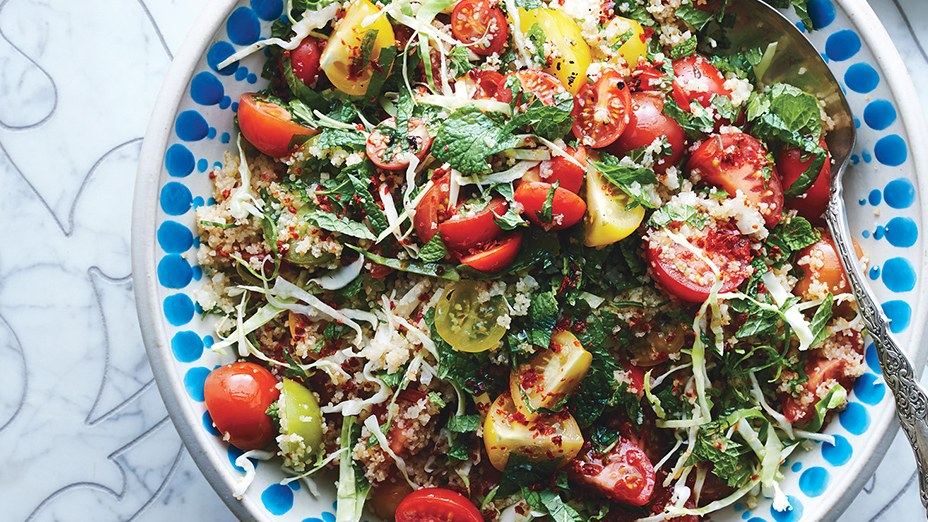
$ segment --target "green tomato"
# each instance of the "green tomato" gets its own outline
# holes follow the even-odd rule
[[[487,302],[479,303],[476,285],[473,281],[463,281],[446,287],[436,306],[435,315],[435,326],[439,335],[456,350],[464,352],[481,352],[497,347],[506,332],[506,328],[500,325],[497,320],[505,310],[505,303],[499,296],[492,298]]]
[[[280,445],[287,459],[299,462],[308,462],[321,449],[322,441],[322,414],[316,398],[310,390],[295,381],[284,378],[279,403],[279,409],[281,432],[284,438]],[[298,435],[301,440],[297,440],[291,435]]]

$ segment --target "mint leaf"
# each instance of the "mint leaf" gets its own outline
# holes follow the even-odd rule
[[[676,45],[670,50],[670,59],[676,59],[692,55],[696,52],[698,41],[696,36],[691,36],[691,37]]]
[[[727,483],[729,487],[736,488],[740,487],[749,480],[754,472],[751,462],[751,453],[749,449],[734,441],[723,436],[719,433],[708,431],[700,431],[693,451],[685,465],[691,465],[701,462],[712,463],[712,473]]]
[[[672,118],[681,126],[690,138],[697,139],[702,139],[714,129],[715,123],[712,119],[705,114],[705,111],[699,111],[700,116],[696,116],[693,112],[686,111],[681,107],[672,99],[666,99],[664,106],[663,113]],[[701,107],[701,105],[695,100],[691,102],[691,107],[696,106]]]
[[[708,217],[706,214],[701,212],[693,206],[676,203],[668,203],[660,208],[651,215],[649,225],[656,228],[662,228],[673,222],[686,223],[700,230],[705,227]]]
[[[550,188],[547,194],[541,210],[535,212],[542,223],[551,223],[553,219],[553,199],[560,182],[556,181]]]
[[[554,95],[555,105],[546,105],[537,97],[533,99],[524,112],[514,116],[510,123],[510,129],[517,129],[525,127],[531,128],[534,134],[552,140],[565,137],[570,130],[573,123],[572,113],[574,104],[573,97],[570,93],[564,92]]]
[[[643,191],[647,185],[655,185],[658,181],[652,169],[636,165],[631,161],[632,165],[627,165],[614,156],[606,153],[601,153],[601,161],[591,163],[604,178],[627,194],[633,201],[632,207],[639,205],[652,209],[656,207]]]
[[[357,252],[373,262],[395,270],[405,272],[452,281],[459,281],[461,277],[455,268],[444,264],[434,263],[418,263],[381,256],[368,251],[352,244],[346,244],[346,246]]]
[[[816,312],[810,324],[810,329],[815,338],[810,345],[810,347],[815,347],[827,337],[826,325],[831,320],[833,313],[833,307],[834,299],[833,295],[829,292]]]
[[[523,486],[522,492],[526,502],[535,510],[547,513],[554,522],[584,522],[583,517],[572,507],[564,502],[562,498],[556,493],[550,490],[536,491]]]
[[[531,323],[530,341],[535,345],[545,349],[549,347],[551,338],[559,311],[559,305],[554,290],[532,294],[529,312]]]
[[[829,411],[842,407],[847,402],[847,391],[839,384],[835,383],[822,399],[817,402],[814,408],[815,414],[806,429],[810,431],[817,432],[822,428],[826,416]]]
[[[767,240],[767,244],[779,248],[784,255],[788,255],[811,245],[815,243],[821,239],[821,233],[811,225],[809,221],[799,216],[795,216],[788,221],[779,223],[771,232]]]
[[[712,19],[714,13],[697,9],[690,4],[685,4],[680,6],[679,6],[675,12],[676,17],[683,21],[698,31],[702,30]]]
[[[388,222],[386,216],[381,208],[375,201],[369,189],[369,181],[361,179],[353,175],[349,175],[352,187],[356,195],[360,201],[361,207],[375,233],[375,237],[388,228]]]
[[[453,433],[467,433],[476,432],[480,423],[480,415],[464,415],[462,416],[452,416],[447,423],[447,429]]]
[[[355,222],[338,215],[320,210],[314,210],[305,214],[305,219],[314,223],[322,229],[361,239],[373,240],[377,238],[363,223]]]
[[[447,256],[447,249],[440,235],[441,234],[435,234],[422,248],[419,252],[419,260],[426,262],[433,263],[441,261]]]
[[[324,128],[317,138],[316,145],[323,150],[338,148],[360,151],[365,149],[367,140],[362,132],[344,129]]]
[[[482,174],[490,171],[490,165],[486,162],[489,156],[515,147],[521,141],[510,132],[507,126],[495,120],[479,110],[465,107],[454,112],[444,121],[433,142],[431,150],[433,156],[441,162],[445,162],[463,174]]]
[[[467,48],[463,46],[456,46],[451,51],[448,56],[450,63],[450,67],[454,76],[458,77],[475,68],[475,65],[469,61],[469,52]]]

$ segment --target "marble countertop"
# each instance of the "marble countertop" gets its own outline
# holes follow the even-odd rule
[[[234,520],[183,448],[156,389],[139,334],[130,275],[129,235],[132,191],[140,146],[150,111],[173,56],[207,0],[0,0],[0,227],[0,438],[5,464],[0,470],[0,501],[4,520],[151,520]],[[896,521],[925,520],[918,499],[915,465],[908,447],[900,434],[882,464],[841,520],[854,521]],[[920,86],[928,81],[928,3],[923,0],[871,0]]]

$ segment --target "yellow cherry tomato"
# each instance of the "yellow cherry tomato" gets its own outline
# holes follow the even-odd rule
[[[549,53],[546,57],[547,62],[543,70],[557,77],[569,92],[575,95],[586,82],[586,72],[592,60],[590,47],[583,38],[582,31],[575,21],[559,10],[538,8],[530,10],[519,8],[519,27],[528,39],[531,34],[541,34],[548,44]],[[535,24],[539,27],[533,31]],[[538,49],[543,53],[545,49]]]
[[[494,401],[484,423],[484,444],[491,464],[497,469],[501,471],[505,468],[511,454],[516,453],[534,462],[559,460],[567,461],[575,457],[580,451],[584,441],[580,428],[574,418],[566,410],[552,415],[542,415],[530,420],[517,410],[509,393],[505,392]]]
[[[603,31],[607,45],[612,48],[621,42],[625,42],[618,47],[618,55],[624,59],[630,69],[634,69],[642,57],[646,55],[647,50],[647,46],[646,42],[643,38],[644,30],[638,21],[621,17],[615,17],[608,23]]]
[[[367,26],[362,28],[363,21],[379,12],[378,8],[368,0],[355,0],[347,9],[344,17],[336,23],[335,29],[329,38],[320,58],[320,66],[328,78],[337,89],[349,95],[361,96],[366,93],[374,72],[372,64],[378,61],[382,48],[393,46],[395,42],[394,31],[386,16],[381,16]]]
[[[281,421],[281,433],[283,437],[280,445],[285,458],[288,462],[303,464],[311,463],[322,444],[322,414],[316,398],[310,390],[295,381],[288,379],[283,379],[278,411]]]
[[[505,304],[499,295],[481,303],[479,298],[478,283],[471,281],[462,281],[446,287],[436,306],[435,313],[435,327],[441,338],[458,351],[475,353],[484,351],[497,347],[505,334],[507,329],[497,322],[505,309]]]
[[[629,236],[638,228],[645,216],[645,209],[640,205],[628,210],[631,199],[617,187],[602,178],[601,174],[594,170],[587,172],[586,194],[587,212],[584,218],[584,233],[585,245],[589,247],[603,247],[617,242]]]
[[[549,349],[541,351],[528,361],[520,365],[510,376],[510,393],[517,408],[528,418],[534,418],[540,409],[552,410],[576,389],[589,370],[593,355],[584,349],[575,335],[568,331],[559,331],[552,336]]]

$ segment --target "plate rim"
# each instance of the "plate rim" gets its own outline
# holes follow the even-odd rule
[[[186,90],[198,63],[238,0],[209,0],[185,37],[162,84],[147,127],[139,159],[133,202],[131,233],[132,278],[140,330],[156,384],[171,420],[185,447],[200,471],[233,514],[241,520],[257,520],[262,508],[250,497],[234,498],[232,491],[234,484],[231,474],[222,471],[226,462],[208,448],[208,441],[186,399],[180,377],[173,369],[166,333],[162,325],[155,260],[155,229],[157,214],[157,192],[163,169],[163,156],[170,139],[179,99]],[[899,116],[910,143],[928,143],[928,127],[913,80],[887,31],[869,4],[855,0],[832,0],[844,11],[876,59],[895,101],[900,107]],[[837,497],[823,520],[837,520],[852,502],[880,463],[900,426],[893,414],[889,421],[882,421],[864,447],[868,457],[842,475],[848,478],[845,492]],[[928,322],[928,295],[921,291],[916,293],[910,337],[915,368],[923,368],[928,354],[923,338]],[[920,196],[921,223],[928,223],[928,152],[916,147],[908,147]],[[921,274],[928,274],[928,252],[922,250]],[[924,288],[924,278],[919,278],[919,288]]]

